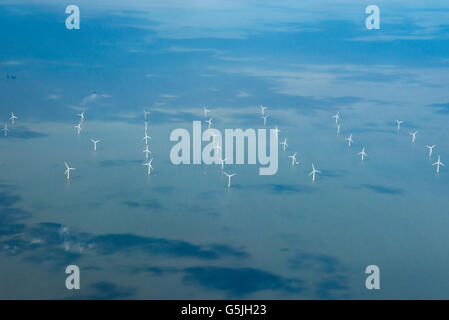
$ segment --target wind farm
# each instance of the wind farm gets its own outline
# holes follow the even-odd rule
[[[380,28],[365,23],[364,18],[377,16],[365,12],[365,6],[346,1],[330,7],[321,1],[261,3],[248,1],[177,3],[158,1],[112,2],[102,7],[95,2],[72,3],[80,8],[80,28],[67,28],[73,16],[54,3],[26,5],[19,2],[0,6],[0,18],[4,26],[0,65],[2,72],[0,114],[0,299],[63,300],[191,300],[360,300],[447,299],[449,295],[447,250],[449,171],[447,167],[449,133],[448,64],[444,26],[449,4],[412,2],[399,5],[379,3]],[[79,290],[75,287],[76,266],[80,276]]]

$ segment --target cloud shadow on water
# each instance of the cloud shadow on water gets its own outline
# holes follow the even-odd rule
[[[403,195],[405,191],[403,190],[405,189],[397,188],[392,188],[384,186],[378,185],[364,184],[366,185],[361,185],[361,188],[367,189],[379,194],[392,195]]]
[[[92,291],[92,294],[84,296],[78,296],[70,297],[67,299],[80,300],[106,300],[127,299],[132,298],[137,292],[136,288],[120,286],[113,283],[109,281],[99,281],[88,286],[88,290]]]
[[[5,138],[25,139],[25,140],[38,138],[42,138],[48,136],[48,134],[46,134],[31,130],[23,126],[12,126],[8,132],[8,136]]]
[[[181,240],[171,240],[160,238],[144,237],[131,234],[108,234],[106,235],[96,236],[91,239],[89,243],[99,252],[106,255],[124,251],[137,250],[154,255],[164,255],[173,256],[178,258],[183,257],[188,257],[206,260],[214,260],[226,256],[241,258],[248,257],[247,253],[230,247],[226,245],[216,244],[204,246],[192,244]]]
[[[312,287],[312,288],[319,299],[343,298],[348,296],[347,277],[347,270],[342,265],[339,260],[331,256],[323,254],[314,254],[298,252],[287,260],[288,267],[304,274],[309,273],[317,274],[319,281],[308,285]]]
[[[223,291],[234,297],[242,297],[256,292],[265,290],[282,291],[293,293],[300,293],[302,290],[302,281],[295,279],[288,279],[272,273],[257,269],[251,268],[239,268],[217,267],[210,266],[208,267],[196,267],[186,268],[183,281],[188,284],[196,284],[206,288]]]

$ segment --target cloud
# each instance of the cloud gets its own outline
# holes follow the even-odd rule
[[[10,60],[6,61],[0,62],[0,65],[5,67],[16,66],[22,65],[24,63],[23,61],[15,60]]]
[[[169,47],[162,50],[164,51],[171,52],[190,53],[198,53],[209,52],[217,54],[224,52],[222,51],[217,49],[211,48],[200,48],[186,47],[172,46],[174,47]]]
[[[160,97],[168,99],[173,99],[177,97],[176,95],[168,94],[161,94]]]
[[[108,94],[101,94],[93,93],[83,98],[80,103],[83,106],[94,102],[101,98],[108,98],[112,97]]]
[[[236,96],[238,98],[246,98],[251,96],[252,95],[244,91],[240,90],[239,90]]]
[[[47,97],[48,100],[57,100],[61,98],[61,96],[56,94],[49,94]]]
[[[448,67],[424,67],[374,64],[370,65],[341,63],[343,64],[298,64],[276,68],[260,66],[243,65],[221,66],[211,66],[210,69],[227,74],[236,75],[243,77],[253,77],[269,83],[269,89],[280,95],[294,96],[298,101],[290,108],[310,112],[316,109],[322,109],[329,110],[341,106],[359,105],[365,103],[386,105],[396,103],[403,104],[407,102],[415,104],[424,103],[429,104],[428,96],[437,98],[443,96],[443,89],[449,82],[444,75],[449,71]],[[379,99],[379,92],[382,92],[382,100]],[[415,95],[409,94],[413,88]]]

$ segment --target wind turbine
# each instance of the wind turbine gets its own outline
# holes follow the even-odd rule
[[[147,115],[151,112],[144,110],[144,111],[144,120],[147,121]]]
[[[284,141],[283,141],[279,144],[283,145],[283,151],[285,151],[287,146],[288,146],[287,142],[287,138],[284,138]]]
[[[367,158],[367,154],[365,153],[365,149],[364,146],[362,150],[359,154],[358,152],[358,155],[361,155],[361,159],[363,162],[366,156]]]
[[[263,117],[264,122],[264,126],[266,126],[266,124],[268,116],[266,114],[265,116],[261,116],[262,119]]]
[[[96,140],[90,139],[91,142],[94,143],[94,151],[98,150],[97,149],[97,143],[101,142],[101,140]]]
[[[207,114],[211,111],[205,106],[203,108],[204,117],[207,118]]]
[[[223,171],[224,170],[224,166],[225,162],[227,159],[226,158],[224,159],[219,159],[219,160],[221,163],[221,170]]]
[[[412,143],[415,143],[417,133],[419,132],[417,131],[413,133],[410,132],[410,134],[412,137]]]
[[[9,131],[7,124],[5,124],[4,129],[1,129],[4,131],[5,135],[5,138],[7,136],[7,132]]]
[[[440,161],[440,154],[438,157],[438,161],[432,165],[435,166],[436,164],[437,168],[437,174],[439,174],[440,168],[440,166],[446,167],[445,164]]]
[[[67,180],[70,180],[70,171],[72,170],[76,170],[76,168],[70,168],[66,162],[64,162],[66,167],[65,176],[66,174]]]
[[[337,124],[337,134],[340,134],[340,128],[341,128],[339,124]]]
[[[232,187],[231,186],[231,178],[237,174],[229,174],[223,171],[223,172],[228,178],[228,188]]]
[[[281,131],[278,129],[278,126],[275,126],[274,132],[276,135],[277,136],[279,135],[277,134]]]
[[[148,155],[152,153],[151,152],[148,147],[148,146],[147,144],[145,150],[142,151],[146,154],[146,158],[148,161]]]
[[[352,138],[353,135],[352,134],[347,138],[345,138],[345,141],[348,141],[349,148],[350,148],[352,143],[354,142]]]
[[[312,179],[314,183],[316,179],[316,175],[317,173],[321,173],[320,171],[315,169],[314,164],[312,164],[312,172],[310,172],[309,176],[312,175]]]
[[[399,132],[401,128],[401,124],[405,121],[398,120],[395,120],[395,121],[397,124],[397,131]]]
[[[334,118],[335,118],[336,124],[338,124],[338,121],[341,119],[338,111],[337,114],[331,117]]]
[[[151,173],[151,169],[153,169],[152,165],[151,165],[153,158],[148,162],[143,164],[143,165],[148,166],[148,175],[152,174]]]
[[[292,159],[292,166],[296,165],[294,164],[299,164],[299,162],[297,162],[296,157],[297,153],[295,152],[293,155],[287,156]]]
[[[80,115],[80,122],[81,124],[84,120],[84,112],[85,114],[84,110],[81,114],[77,114],[79,117]]]
[[[210,120],[205,120],[206,123],[208,123],[208,129],[210,129],[212,124],[212,118],[208,119]]]
[[[151,139],[150,135],[149,137],[147,133],[145,133],[145,135],[142,140],[145,140],[145,144],[148,145],[148,139]]]
[[[77,129],[77,132],[79,136],[81,131],[82,130],[81,125],[81,123],[83,122],[81,122],[77,125],[73,127]]]
[[[261,115],[265,115],[265,110],[269,107],[265,107],[262,105],[260,105],[261,113]]]
[[[18,119],[18,117],[13,114],[15,113],[11,112],[11,115],[10,120],[12,121],[12,125],[16,124],[15,123],[15,119]]]
[[[426,148],[430,149],[429,150],[429,157],[431,157],[433,153],[433,149],[438,146],[436,145],[431,145],[433,146],[426,145]]]

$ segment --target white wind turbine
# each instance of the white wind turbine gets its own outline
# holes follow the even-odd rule
[[[85,119],[84,114],[85,112],[84,111],[80,114],[76,114],[79,116],[80,116],[80,122],[81,124],[84,120]]]
[[[365,154],[365,150],[364,146],[362,150],[359,154],[358,152],[358,155],[361,155],[361,160],[364,161],[367,156],[366,152]]]
[[[77,129],[77,132],[79,136],[81,131],[82,130],[81,125],[81,123],[83,122],[81,122],[77,125],[73,127]]]
[[[438,161],[432,165],[435,166],[436,164],[437,168],[437,174],[439,174],[440,170],[440,166],[446,167],[445,164],[440,161],[440,154],[438,157]]]
[[[283,145],[283,151],[286,151],[286,147],[288,146],[287,142],[287,138],[284,138],[284,141],[283,141],[279,144]]]
[[[338,123],[337,128],[337,134],[340,134],[340,129],[341,127]]]
[[[412,143],[415,143],[417,133],[419,132],[418,131],[411,133],[410,131],[410,135],[412,136]]]
[[[97,149],[97,143],[101,142],[101,140],[96,140],[90,139],[90,140],[94,145],[94,151],[98,150]]]
[[[334,118],[335,118],[336,124],[338,124],[339,119],[340,121],[340,116],[338,111],[337,114],[331,117]]]
[[[205,106],[203,108],[204,117],[207,118],[207,114],[211,111]]]
[[[5,138],[7,136],[7,132],[9,131],[7,124],[5,124],[4,129],[2,129],[4,132]]]
[[[354,142],[352,138],[353,135],[352,134],[347,138],[345,138],[345,141],[348,141],[349,148],[350,148],[352,143]]]
[[[151,139],[150,135],[149,137],[147,133],[145,133],[145,135],[142,140],[145,140],[145,144],[148,145],[148,139]]]
[[[266,124],[268,116],[266,114],[265,116],[261,116],[261,117],[264,121],[264,126],[266,126]]]
[[[436,145],[431,145],[433,146],[426,145],[426,148],[430,149],[429,150],[429,157],[432,157],[433,151],[434,148],[438,146]]]
[[[76,170],[76,168],[70,168],[66,162],[64,162],[66,167],[65,176],[66,174],[67,180],[70,180],[70,171],[72,170]]]
[[[405,122],[400,120],[395,120],[395,121],[397,124],[397,131],[399,132],[401,128],[401,124]]]
[[[15,119],[18,119],[18,117],[13,114],[15,113],[11,112],[11,117],[9,118],[11,121],[13,126],[15,123]]]
[[[144,111],[144,120],[147,121],[147,117],[150,112],[145,110]]]
[[[224,166],[225,162],[227,159],[225,158],[223,159],[219,159],[219,160],[221,163],[221,170],[223,171],[224,170]]]
[[[232,187],[231,186],[231,178],[237,174],[229,174],[223,171],[223,172],[228,178],[228,188]]]
[[[153,160],[152,158],[149,162],[143,164],[144,166],[148,166],[148,172],[147,172],[149,176],[151,173],[151,169],[153,169],[152,165],[151,164]]]
[[[275,126],[275,129],[273,130],[276,135],[277,137],[278,135],[281,130],[278,129],[278,126]]]
[[[260,105],[261,115],[265,115],[265,110],[269,108],[267,107],[262,106],[264,105]]]
[[[292,166],[296,165],[294,164],[299,164],[299,162],[297,162],[296,157],[297,153],[295,152],[293,155],[287,156],[292,159]]]
[[[309,176],[312,175],[312,180],[314,183],[316,179],[316,175],[317,173],[321,173],[320,171],[315,169],[314,164],[312,164],[312,172],[310,172]]]
[[[147,144],[145,150],[142,151],[145,153],[146,157],[147,161],[150,153],[151,155],[151,152],[148,147],[148,146]]]
[[[208,123],[208,129],[210,129],[212,125],[212,118],[208,119],[210,120],[205,120],[206,123]]]

